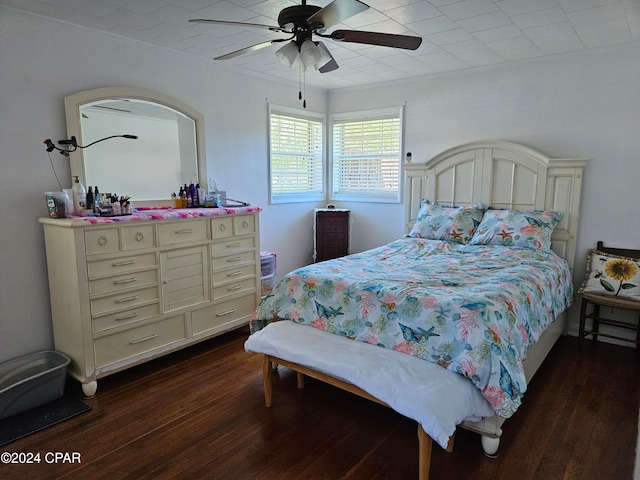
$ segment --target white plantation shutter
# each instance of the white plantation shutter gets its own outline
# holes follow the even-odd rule
[[[273,108],[270,112],[270,155],[271,199],[273,203],[286,202],[320,200],[324,198],[324,172],[323,168],[324,156],[323,116],[304,115],[282,111]]]
[[[333,118],[332,127],[333,132],[332,143],[333,176],[332,186],[333,198],[347,198],[355,200],[380,201],[399,201],[400,182],[401,112],[398,108],[374,113],[361,112],[358,116],[341,116]]]

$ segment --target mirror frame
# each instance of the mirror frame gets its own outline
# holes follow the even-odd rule
[[[166,94],[142,87],[118,86],[120,87],[104,87],[82,91],[66,96],[64,100],[68,138],[74,135],[80,145],[84,144],[82,137],[80,107],[88,103],[103,100],[117,98],[126,98],[143,100],[160,104],[178,111],[191,118],[195,121],[197,168],[199,183],[207,186],[206,158],[204,137],[205,127],[204,117],[200,112],[183,102]],[[70,154],[71,181],[77,175],[83,184],[87,185],[85,174],[84,158],[83,149],[79,148]],[[135,192],[132,192],[136,206],[174,206],[171,198],[147,199],[140,201],[135,199]]]

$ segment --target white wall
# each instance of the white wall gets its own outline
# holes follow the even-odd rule
[[[372,88],[346,90],[329,94],[328,112],[353,110],[366,105],[371,108],[406,102],[405,113],[405,151],[412,151],[413,162],[422,162],[455,145],[480,140],[508,140],[531,146],[554,158],[583,157],[589,158],[583,181],[582,202],[574,284],[579,288],[584,274],[587,250],[595,247],[597,240],[603,240],[606,245],[640,249],[640,189],[638,185],[640,178],[640,46],[635,45],[592,53],[579,53],[542,61],[536,60],[513,65],[458,72],[421,79],[391,88]],[[576,333],[579,309],[574,307],[571,313],[572,323],[570,332]],[[359,210],[360,215],[373,219],[374,206]]]
[[[268,206],[267,181],[267,101],[297,108],[297,87],[236,74],[208,61],[89,30],[0,8],[0,212],[0,361],[35,351],[53,348],[42,229],[36,220],[46,213],[42,192],[59,189],[42,142],[46,138],[66,138],[63,96],[85,89],[116,85],[143,86],[167,93],[200,110],[205,115],[208,170],[228,195],[264,207],[261,217],[261,248],[278,252],[278,275],[311,261],[313,204]],[[499,139],[524,143],[554,157],[586,157],[590,159],[585,175],[576,278],[578,286],[584,270],[584,254],[599,238],[614,246],[640,246],[640,233],[636,212],[640,199],[637,183],[640,178],[640,46],[633,46],[592,54],[579,54],[473,71],[460,71],[382,88],[349,89],[328,94],[307,88],[307,102],[311,110],[339,112],[405,104],[405,143],[415,162],[422,161],[449,147],[474,140]],[[339,205],[353,208],[353,251],[361,251],[398,238],[403,232],[404,205],[350,203]],[[50,155],[63,187],[71,187],[68,160],[54,152]]]
[[[91,30],[17,12],[0,7],[0,197],[0,221],[0,362],[19,355],[53,348],[43,231],[37,220],[46,214],[43,192],[60,190],[42,140],[67,138],[63,97],[78,91],[107,86],[141,86],[169,94],[201,111],[205,115],[207,171],[231,197],[264,207],[261,217],[261,248],[278,252],[278,270],[290,270],[311,261],[312,245],[311,211],[317,204],[290,205],[269,207],[267,188],[267,101],[293,107],[299,106],[297,85],[285,85],[234,73],[216,63]],[[69,160],[53,151],[51,157],[63,188],[71,187]],[[327,97],[324,91],[306,88],[308,107],[324,113]]]

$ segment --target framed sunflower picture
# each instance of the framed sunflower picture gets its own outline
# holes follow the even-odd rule
[[[616,297],[631,300],[640,301],[640,260],[611,254],[592,249],[587,254],[587,269],[583,283],[578,293],[589,293]]]

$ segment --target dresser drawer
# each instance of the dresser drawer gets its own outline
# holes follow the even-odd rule
[[[91,313],[94,316],[127,308],[158,300],[158,287],[152,287],[135,291],[129,291],[119,294],[91,300]]]
[[[251,249],[255,249],[256,241],[255,237],[248,237],[246,238],[238,238],[230,239],[226,241],[216,242],[212,243],[212,255],[216,256],[229,255],[238,252],[246,251]]]
[[[210,330],[226,325],[245,317],[247,321],[258,305],[256,305],[255,295],[249,295],[240,298],[224,302],[217,305],[198,310],[192,312],[192,327],[194,335],[205,333]]]
[[[186,337],[185,320],[182,315],[108,336],[94,340],[96,367],[100,368],[153,350],[187,338]]]
[[[246,279],[219,286],[214,286],[213,291],[213,297],[214,301],[220,300],[232,295],[235,295],[241,293],[255,292],[256,288],[256,281],[255,277]]]
[[[255,278],[256,272],[256,266],[254,262],[253,264],[241,265],[237,266],[237,267],[225,270],[214,270],[213,277],[213,284],[214,288],[221,284],[232,282],[249,277]]]
[[[132,226],[123,227],[123,250],[133,250],[153,247],[156,245],[155,238],[155,230],[153,225],[138,225]]]
[[[255,264],[256,261],[255,256],[255,251],[249,251],[245,252],[232,255],[220,257],[212,257],[212,269],[215,271],[228,268],[246,263],[250,263]]]
[[[157,285],[158,281],[158,273],[156,268],[150,270],[137,272],[89,281],[89,291],[91,295],[94,295],[132,289],[147,285]]]
[[[212,239],[221,239],[233,236],[252,234],[256,232],[256,217],[253,215],[240,215],[231,217],[225,216],[218,217],[211,220],[212,232]]]
[[[203,241],[207,239],[207,225],[206,221],[198,220],[175,222],[167,224],[160,224],[158,228],[159,232],[159,244],[162,246],[179,244],[199,241]]]
[[[159,303],[157,302],[153,304],[140,307],[99,317],[92,320],[92,328],[94,333],[95,333],[133,323],[159,315],[160,313]]]
[[[121,250],[119,234],[119,230],[116,226],[112,228],[102,229],[89,229],[85,230],[86,255],[91,255],[117,252]]]
[[[88,262],[88,273],[90,278],[104,275],[115,274],[142,269],[157,265],[156,254],[154,253],[147,253],[149,254],[144,254],[99,261],[92,262]]]
[[[233,218],[231,217],[224,216],[220,217],[211,219],[212,233],[212,239],[221,239],[233,236],[234,235],[233,228]]]
[[[234,225],[234,231],[235,235],[241,235],[252,234],[256,232],[256,225],[255,223],[256,217],[252,215],[242,215],[233,217]]]

